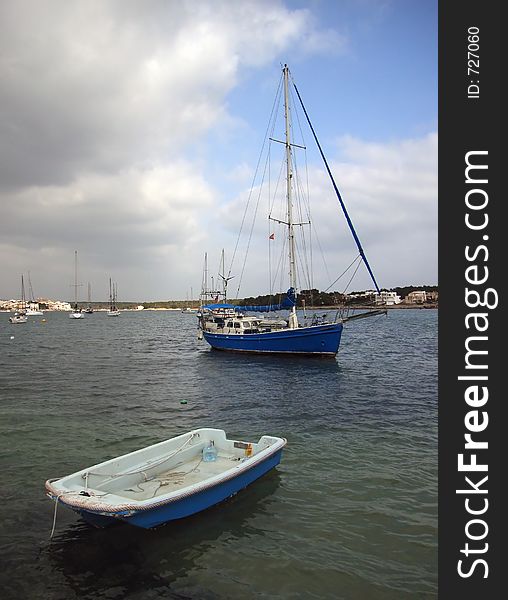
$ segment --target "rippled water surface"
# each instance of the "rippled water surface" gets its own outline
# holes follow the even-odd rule
[[[205,341],[196,341],[196,315],[165,311],[124,312],[116,319],[97,312],[80,321],[71,320],[66,313],[47,313],[22,325],[10,325],[7,313],[0,313],[0,494],[1,550],[0,587],[3,599],[114,599],[331,598],[358,600],[437,597],[437,310],[393,310],[385,317],[361,320],[346,326],[337,359],[285,358],[237,355],[211,351]],[[265,433],[289,439],[280,466],[222,505],[150,532],[122,524],[102,531],[89,527],[72,511],[59,507],[54,540],[49,540],[55,506],[44,494],[45,481],[205,425],[225,429],[230,438],[256,440]]]

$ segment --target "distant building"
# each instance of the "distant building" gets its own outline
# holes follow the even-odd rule
[[[382,291],[378,294],[377,292],[375,295],[375,304],[381,304],[389,306],[398,304],[402,301],[400,296],[396,292],[388,291]]]
[[[412,304],[422,304],[426,302],[427,298],[427,292],[425,291],[416,290],[409,293],[405,298],[405,302]]]
[[[56,300],[52,300],[43,298],[37,298],[39,306],[43,306],[44,310],[55,311],[68,311],[72,310],[71,303]]]
[[[350,294],[346,295],[349,300],[358,301],[360,300],[366,302],[371,302],[375,299],[376,292],[368,290],[369,291],[359,292],[354,292]]]

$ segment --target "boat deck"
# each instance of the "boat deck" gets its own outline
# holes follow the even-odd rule
[[[214,476],[222,473],[240,464],[241,458],[231,455],[218,455],[216,460],[212,462],[203,462],[201,455],[178,465],[147,480],[142,480],[138,483],[130,486],[125,489],[118,489],[111,492],[117,496],[140,501],[158,497],[204,481]]]

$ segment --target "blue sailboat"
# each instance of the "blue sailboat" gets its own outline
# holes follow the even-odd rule
[[[289,273],[289,288],[284,297],[277,303],[265,305],[241,306],[226,302],[228,277],[222,275],[223,287],[222,292],[204,290],[204,296],[214,298],[214,302],[203,304],[198,314],[199,322],[199,337],[205,339],[214,349],[239,352],[273,354],[335,356],[339,348],[344,325],[347,321],[363,316],[387,312],[383,310],[375,310],[359,314],[349,315],[347,311],[339,310],[332,321],[315,315],[312,321],[301,323],[297,311],[297,252],[295,242],[295,227],[311,223],[295,223],[293,216],[293,175],[294,168],[293,147],[301,147],[291,141],[291,131],[289,97],[290,75],[288,66],[284,64],[283,75],[285,141],[279,143],[285,144],[285,165],[286,183],[284,220],[268,217],[285,227]],[[329,176],[347,222],[359,251],[358,260],[363,260],[378,293],[380,291],[327,162],[296,85],[292,83]],[[248,316],[248,312],[261,313],[282,311],[289,311],[288,317],[283,319],[264,318],[258,315]],[[280,141],[270,138],[274,142]]]

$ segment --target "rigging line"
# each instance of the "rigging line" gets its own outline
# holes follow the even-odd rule
[[[305,251],[302,247],[302,252],[299,245],[297,244],[296,249],[297,258],[301,268],[302,276],[301,278],[305,283],[308,287],[310,283],[309,278],[308,268],[306,268],[306,260],[305,262],[306,255]],[[310,287],[306,288],[310,290]],[[302,289],[302,286],[299,288]]]
[[[273,276],[271,280],[272,281],[271,286],[273,291],[276,286],[276,282],[279,272],[282,272],[282,265],[284,253],[286,249],[286,238],[282,236],[278,236],[282,239],[282,246]],[[281,229],[281,224],[279,224],[278,232],[280,233]],[[281,279],[282,281],[282,276]]]
[[[299,174],[298,162],[297,157],[296,151],[293,155],[293,171],[292,175],[294,195],[294,204],[297,212],[301,227],[300,230],[300,236],[302,249],[298,248],[298,252],[303,251],[303,258],[301,253],[298,257],[300,262],[297,261],[297,272],[301,266],[302,273],[307,275],[307,279],[309,280],[306,243],[305,230],[303,226],[304,222],[304,215],[302,208],[305,204],[305,196],[303,191]],[[306,279],[302,276],[302,280]]]
[[[309,267],[309,263],[307,259],[308,253],[308,248],[307,239],[305,231],[305,227],[303,224],[300,228],[300,237],[299,242],[297,245],[297,250],[299,255],[300,267],[301,265],[302,278],[309,286],[311,280]]]
[[[270,233],[271,225],[269,218],[267,221],[268,251],[268,273],[269,293],[271,298],[272,291],[271,278],[272,263],[271,254],[272,256],[271,231]],[[267,202],[270,204],[270,194]],[[269,179],[269,186],[270,184],[270,177]]]
[[[358,264],[349,281],[345,287],[343,291],[344,296],[345,295],[348,288],[356,274],[358,270],[361,263],[362,262],[358,262]]]
[[[307,217],[310,222],[311,218],[310,203],[309,182],[308,175],[307,150],[307,146],[303,129],[300,120],[299,116],[300,112],[296,110],[297,103],[296,103],[292,88],[290,86],[289,90],[290,96],[292,100],[292,105],[294,108],[294,112],[298,126],[302,141],[301,145],[304,151],[305,161],[305,165],[306,179],[307,185],[306,187],[307,193],[303,195],[304,201],[305,206],[307,210]],[[294,81],[290,72],[291,79],[294,86]]]
[[[270,217],[274,210],[275,204],[279,190],[280,184],[283,178],[284,165],[284,161],[281,161],[281,165],[279,170],[279,174],[273,195],[273,201],[270,207],[269,216]]]
[[[308,248],[306,230],[302,224],[301,230],[301,241],[303,254],[302,265],[302,269],[306,272],[309,285],[310,286],[312,266],[309,267],[308,255],[311,253],[311,246],[309,251]],[[296,196],[298,201],[298,212],[301,223],[304,223],[304,214],[302,209],[305,205],[305,196],[300,178],[295,165],[295,172],[297,173],[296,180],[296,185],[295,187],[297,192]],[[310,215],[307,211],[307,215],[309,220],[308,225],[311,226]]]
[[[307,179],[307,194],[304,193],[302,188],[301,192],[303,200],[302,204],[306,208],[308,220],[310,221],[310,200],[308,191],[309,189],[308,180],[307,157],[307,150],[305,138],[302,126],[299,117],[299,113],[296,109],[297,103],[296,103],[292,88],[290,88],[289,91],[290,93],[291,103],[294,108],[293,113],[295,116],[302,142],[301,146],[304,152],[305,161],[305,167]],[[298,174],[297,184],[301,187],[302,185]],[[295,155],[295,171],[298,172],[296,162],[296,152]],[[301,217],[302,222],[304,217]]]
[[[324,266],[328,282],[331,278],[331,277],[329,273],[328,267],[324,254],[321,244],[317,229],[314,226],[314,231],[318,247],[320,251],[321,258]]]
[[[301,147],[302,145],[305,150],[306,148],[305,137],[303,131],[300,121],[298,112],[296,109],[297,104],[291,87],[290,86],[289,91],[289,92],[291,100],[291,105],[296,108],[293,112],[296,117],[296,120],[298,124],[299,131],[301,136],[302,142]]]
[[[328,173],[340,204],[349,227],[355,241],[360,254],[365,264],[378,293],[380,293],[380,290],[371,268],[365,254],[348,213],[332,174],[316,134],[306,110],[296,84],[293,81],[293,85],[297,94],[308,123],[311,130]]]
[[[313,230],[312,223],[309,227],[309,245],[310,249],[309,253],[310,263],[310,288],[312,291],[313,287],[314,280],[313,261],[313,249],[312,234]]]
[[[262,194],[263,184],[265,179],[268,163],[268,161],[265,161],[265,167],[262,179],[259,186],[258,195],[254,212],[251,224],[248,241],[240,275],[239,280],[237,291],[235,299],[238,299],[239,294],[242,281],[245,269],[247,258],[249,251],[253,232],[259,206],[260,199]]]
[[[283,289],[283,275],[284,277],[283,268],[283,263],[286,256],[286,252],[287,248],[286,246],[287,242],[287,237],[282,237],[283,242],[282,243],[282,247],[279,256],[277,267],[273,277],[273,287],[276,288],[276,281],[278,276],[280,277],[279,284],[279,289]],[[283,226],[279,225],[279,232]]]
[[[230,276],[236,255],[244,224],[251,197],[264,150],[269,136],[268,133],[274,117],[274,112],[280,101],[280,97],[282,89],[283,76],[281,76],[276,94],[270,115],[268,125],[266,129],[264,138],[252,182],[247,202],[242,219],[240,229],[235,246],[228,273],[228,277]],[[272,128],[275,124],[274,121]]]
[[[361,259],[360,254],[358,254],[346,269],[328,286],[324,292],[327,292],[337,283],[358,260],[360,257]],[[356,275],[356,271],[358,268],[358,266],[355,272]]]
[[[313,225],[313,221],[311,217],[310,200],[309,174],[308,169],[307,150],[304,154],[305,160],[305,168],[306,186],[304,198],[304,202],[306,202],[307,217],[310,224],[309,227],[309,242],[310,276],[310,288],[308,289],[313,289],[313,246],[312,239]]]

